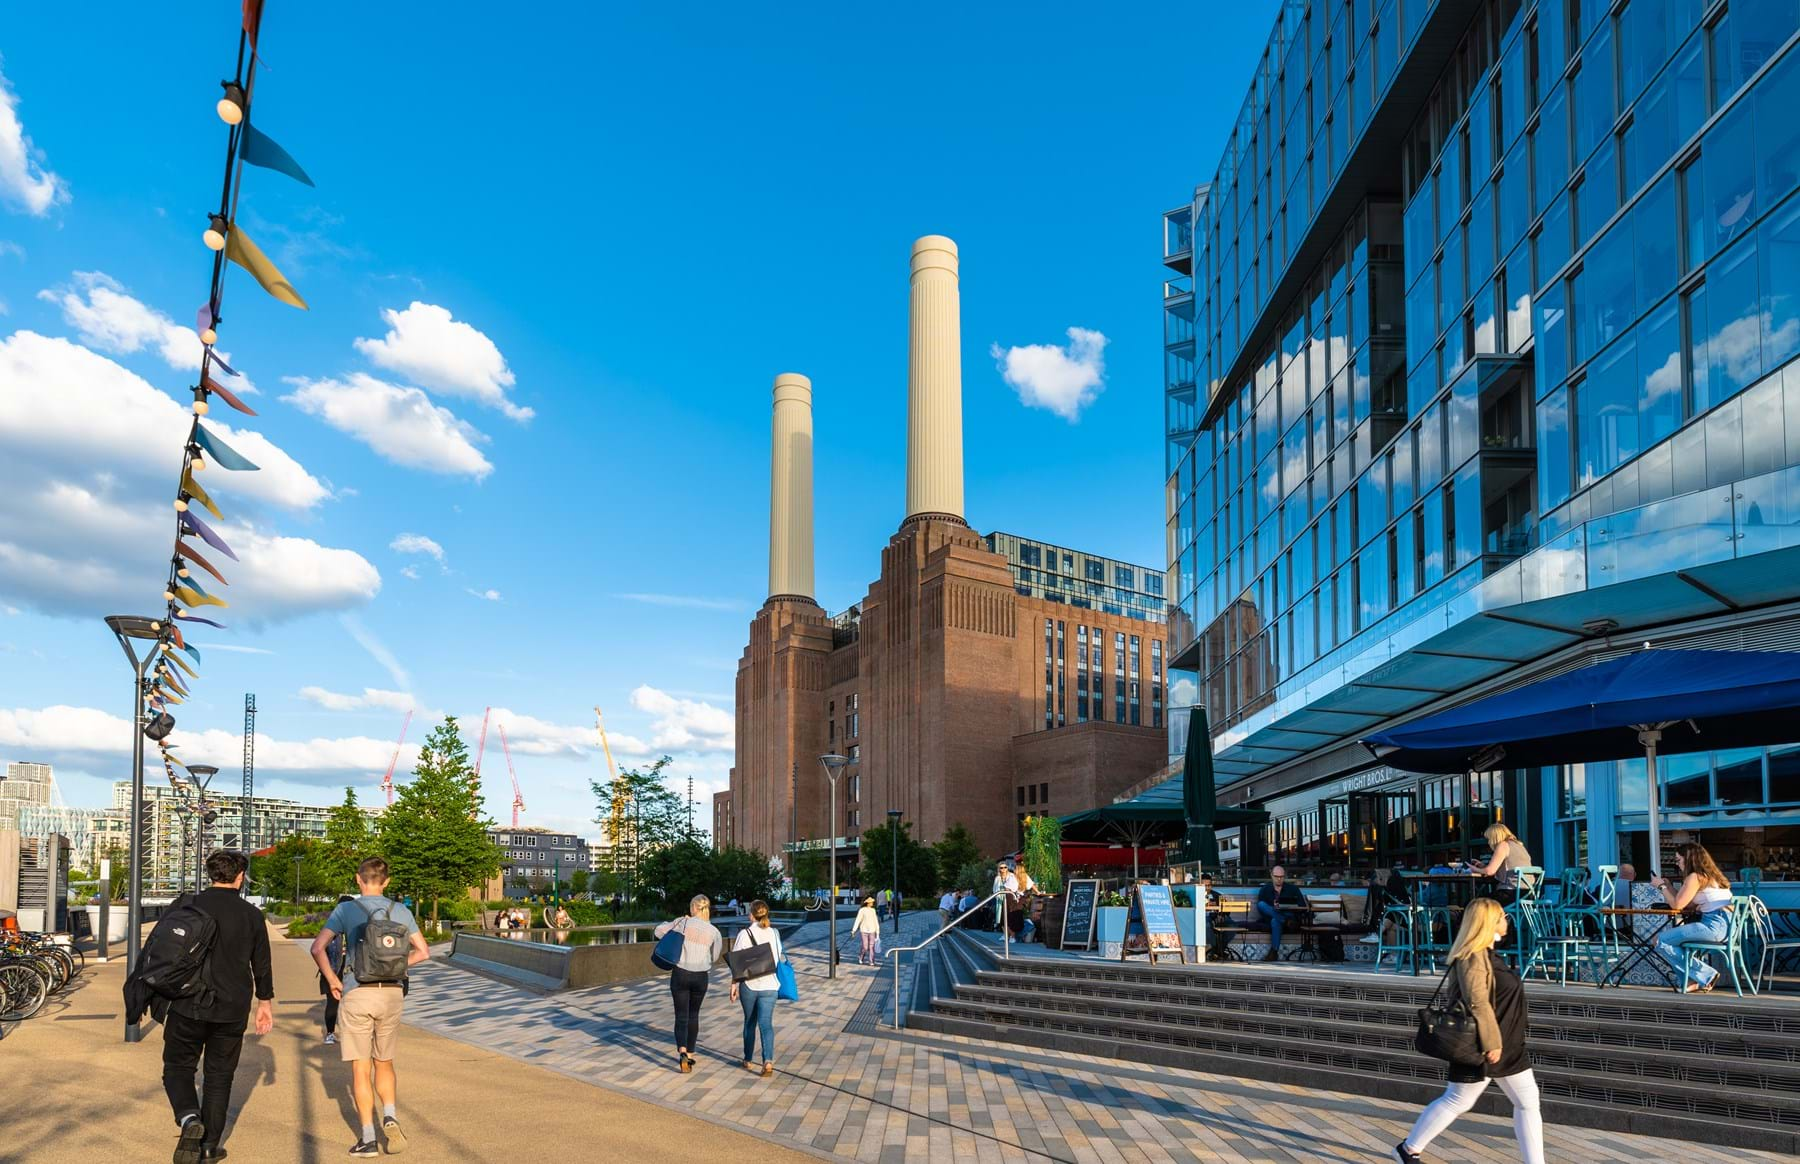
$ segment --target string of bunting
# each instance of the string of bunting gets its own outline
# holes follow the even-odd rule
[[[208,554],[234,562],[239,559],[222,536],[194,510],[196,506],[223,523],[224,514],[199,478],[208,469],[251,473],[259,468],[204,423],[214,399],[247,416],[258,415],[224,381],[242,377],[215,351],[222,315],[224,278],[228,262],[243,268],[273,299],[305,311],[309,305],[237,220],[245,164],[275,171],[311,187],[314,181],[288,151],[252,122],[251,109],[258,67],[264,0],[241,0],[241,27],[234,77],[223,81],[216,111],[228,128],[223,176],[217,209],[209,213],[202,241],[213,252],[207,300],[196,313],[196,328],[203,349],[197,383],[193,385],[192,422],[183,447],[174,506],[176,517],[173,545],[163,597],[165,615],[151,624],[158,638],[144,700],[150,735],[159,745],[167,778],[179,787],[175,766],[185,767],[167,738],[175,723],[168,709],[190,698],[190,684],[198,678],[202,654],[183,631],[196,624],[223,630],[224,624],[194,612],[200,608],[228,608],[229,602],[220,595],[229,582]]]

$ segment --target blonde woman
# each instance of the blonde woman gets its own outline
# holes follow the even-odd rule
[[[743,1040],[744,1047],[743,1064],[747,1071],[758,1071],[753,1056],[756,1034],[760,1028],[763,1056],[759,1075],[766,1078],[774,1075],[773,1056],[774,1035],[773,1020],[780,984],[777,974],[773,972],[733,982],[731,986],[731,998],[741,1003],[744,1015]],[[740,932],[732,944],[735,951],[746,951],[753,945],[766,945],[772,948],[776,965],[780,964],[784,956],[780,933],[771,925],[768,904],[757,899],[748,906],[751,923]]]
[[[1447,1090],[1421,1113],[1407,1137],[1393,1148],[1396,1164],[1421,1164],[1422,1152],[1460,1116],[1471,1110],[1490,1080],[1497,1081],[1512,1103],[1515,1135],[1524,1164],[1545,1164],[1539,1094],[1527,1048],[1528,1006],[1520,979],[1494,951],[1508,931],[1508,920],[1500,902],[1483,896],[1471,901],[1447,958],[1455,995],[1466,1003],[1475,1020],[1483,1062],[1473,1066],[1449,1064]]]
[[[881,925],[880,917],[875,907],[876,899],[872,896],[865,898],[853,922],[852,932],[860,938],[859,964],[876,965]]]
[[[1483,834],[1492,854],[1488,863],[1476,871],[1481,875],[1496,878],[1495,898],[1504,903],[1513,902],[1519,890],[1517,868],[1533,865],[1531,855],[1516,835],[1504,824],[1496,823],[1488,827]]]
[[[670,985],[674,1009],[674,1034],[677,1050],[678,1070],[684,1073],[691,1072],[696,1061],[691,1052],[697,1045],[701,1006],[708,987],[709,972],[722,953],[723,944],[722,935],[710,922],[710,899],[704,894],[691,898],[688,916],[659,924],[655,930],[655,937],[661,938],[672,929],[682,932],[684,941],[680,958],[670,974]]]

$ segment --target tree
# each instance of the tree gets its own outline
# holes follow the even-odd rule
[[[995,863],[978,860],[966,864],[960,868],[952,879],[952,887],[973,892],[978,900],[984,899],[991,893],[995,872]]]
[[[1054,895],[1062,891],[1061,856],[1061,821],[1053,815],[1027,816],[1024,825],[1024,839],[1022,854],[1027,872],[1041,892]]]
[[[938,888],[938,864],[932,849],[911,837],[912,822],[902,820],[897,843],[887,821],[864,829],[860,839],[860,847],[864,889],[891,888],[894,867],[897,862],[899,886],[903,897],[937,897]],[[840,881],[848,880],[840,870]]]
[[[823,888],[828,875],[827,866],[827,854],[822,850],[803,850],[795,854],[793,861],[793,882],[796,890],[805,891],[815,890]]]
[[[379,848],[389,864],[394,890],[430,901],[433,927],[437,925],[441,900],[462,895],[497,874],[501,864],[499,848],[488,839],[487,833],[496,823],[484,814],[455,717],[450,716],[430,734],[421,751],[410,782],[400,787],[395,803],[381,816],[378,832]]]
[[[340,889],[332,879],[321,843],[317,839],[296,835],[289,835],[278,840],[269,854],[251,859],[250,878],[261,894],[274,899],[288,899],[296,894],[303,899],[335,895]]]
[[[640,895],[653,897],[671,912],[685,913],[689,901],[697,894],[712,894],[717,891],[714,855],[710,846],[691,840],[681,840],[645,854],[640,864],[637,891]]]
[[[373,851],[374,833],[368,817],[358,805],[354,789],[346,786],[344,803],[331,808],[326,824],[320,859],[325,871],[340,892],[351,892],[357,866]]]
[[[584,894],[589,890],[590,874],[589,870],[577,868],[571,874],[569,880],[570,892],[577,895]]]
[[[714,854],[714,880],[719,896],[728,901],[733,898],[743,903],[772,897],[779,885],[779,877],[771,868],[769,859],[759,851],[730,845]]]
[[[940,887],[954,887],[960,872],[968,865],[982,860],[981,850],[966,826],[959,822],[951,824],[944,834],[932,847],[937,862]]]
[[[614,871],[630,877],[648,854],[689,839],[688,806],[684,799],[666,784],[665,772],[672,759],[664,755],[646,770],[624,769],[615,780],[589,782],[597,801],[596,823],[601,824],[608,842]],[[633,879],[648,884],[642,877]]]

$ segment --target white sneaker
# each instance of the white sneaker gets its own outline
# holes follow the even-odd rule
[[[323,1041],[325,1045],[335,1045],[338,1041],[335,1033],[326,1033]]]

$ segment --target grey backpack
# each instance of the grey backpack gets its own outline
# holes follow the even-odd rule
[[[359,901],[358,905],[369,917],[351,957],[351,970],[358,984],[371,983],[400,983],[406,979],[410,945],[408,928],[388,917],[390,906],[382,906],[378,914]]]

